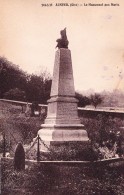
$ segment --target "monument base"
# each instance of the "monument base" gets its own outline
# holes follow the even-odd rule
[[[60,143],[60,145],[67,142],[88,142],[89,140],[87,133],[87,131],[83,129],[83,125],[82,124],[76,125],[56,125],[44,124],[42,125],[43,129],[38,130],[38,136],[39,134],[40,138],[43,142],[43,143],[40,148],[40,151],[47,152],[49,152],[49,150],[51,147],[52,146],[59,145]]]

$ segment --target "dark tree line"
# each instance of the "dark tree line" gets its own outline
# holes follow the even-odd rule
[[[21,71],[17,65],[15,65],[7,60],[6,58],[0,57],[0,97],[3,98],[5,93],[6,92],[7,92],[11,89],[18,88],[25,91],[25,86],[27,81],[27,77],[26,72],[25,74],[22,70]]]
[[[76,92],[76,97],[78,100],[79,101],[78,104],[79,107],[85,107],[87,105],[93,105],[96,109],[97,106],[103,102],[103,97],[99,94],[96,93],[88,97],[86,96],[81,95],[83,94],[77,93]]]
[[[82,95],[83,94],[81,94],[77,92],[76,91],[76,95],[75,93],[77,100],[78,98],[79,103],[78,101],[78,107],[85,107],[86,105],[90,105],[91,103],[90,98]]]
[[[2,57],[0,57],[0,98],[4,98],[13,100],[28,101],[37,101],[40,103],[46,103],[50,96],[51,80],[51,79],[48,73],[45,70],[40,76],[33,74],[28,74],[20,69],[17,65],[15,65],[11,62],[9,62],[6,58]]]
[[[51,77],[47,71],[42,71],[40,75],[39,76],[34,74],[29,74],[20,69],[18,66],[9,61],[5,58],[4,57],[0,57],[0,98],[4,98],[14,100],[31,102],[36,101],[39,103],[46,104],[48,99],[50,98],[51,81]],[[84,96],[80,93],[76,93],[76,97],[78,100],[78,106],[80,107],[84,107],[91,104],[96,108],[96,106],[102,102],[102,98],[99,94],[95,94],[89,97]]]

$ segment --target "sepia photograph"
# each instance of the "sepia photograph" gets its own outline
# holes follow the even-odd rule
[[[124,4],[123,0],[28,0],[0,0],[0,194],[3,195],[124,195],[124,13]]]

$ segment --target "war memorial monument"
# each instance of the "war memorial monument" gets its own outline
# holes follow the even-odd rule
[[[41,129],[38,132],[38,134],[45,144],[50,148],[54,145],[60,146],[63,144],[76,143],[84,143],[88,142],[89,139],[86,131],[83,124],[82,125],[78,116],[78,110],[77,105],[78,101],[75,97],[75,90],[74,85],[73,70],[72,65],[71,52],[68,48],[69,41],[68,40],[66,34],[66,27],[65,29],[60,31],[61,37],[61,38],[56,40],[57,44],[57,50],[55,56],[52,84],[50,98],[48,101],[48,105],[47,116],[45,120],[45,123],[41,125]],[[42,144],[40,150],[43,151],[48,151],[46,147],[45,148]]]

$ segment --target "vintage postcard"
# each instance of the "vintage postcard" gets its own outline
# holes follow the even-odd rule
[[[124,149],[124,0],[0,0],[0,157],[1,183],[0,190],[3,195],[69,195],[109,195],[111,194],[120,195],[124,194],[124,163],[123,159]]]

